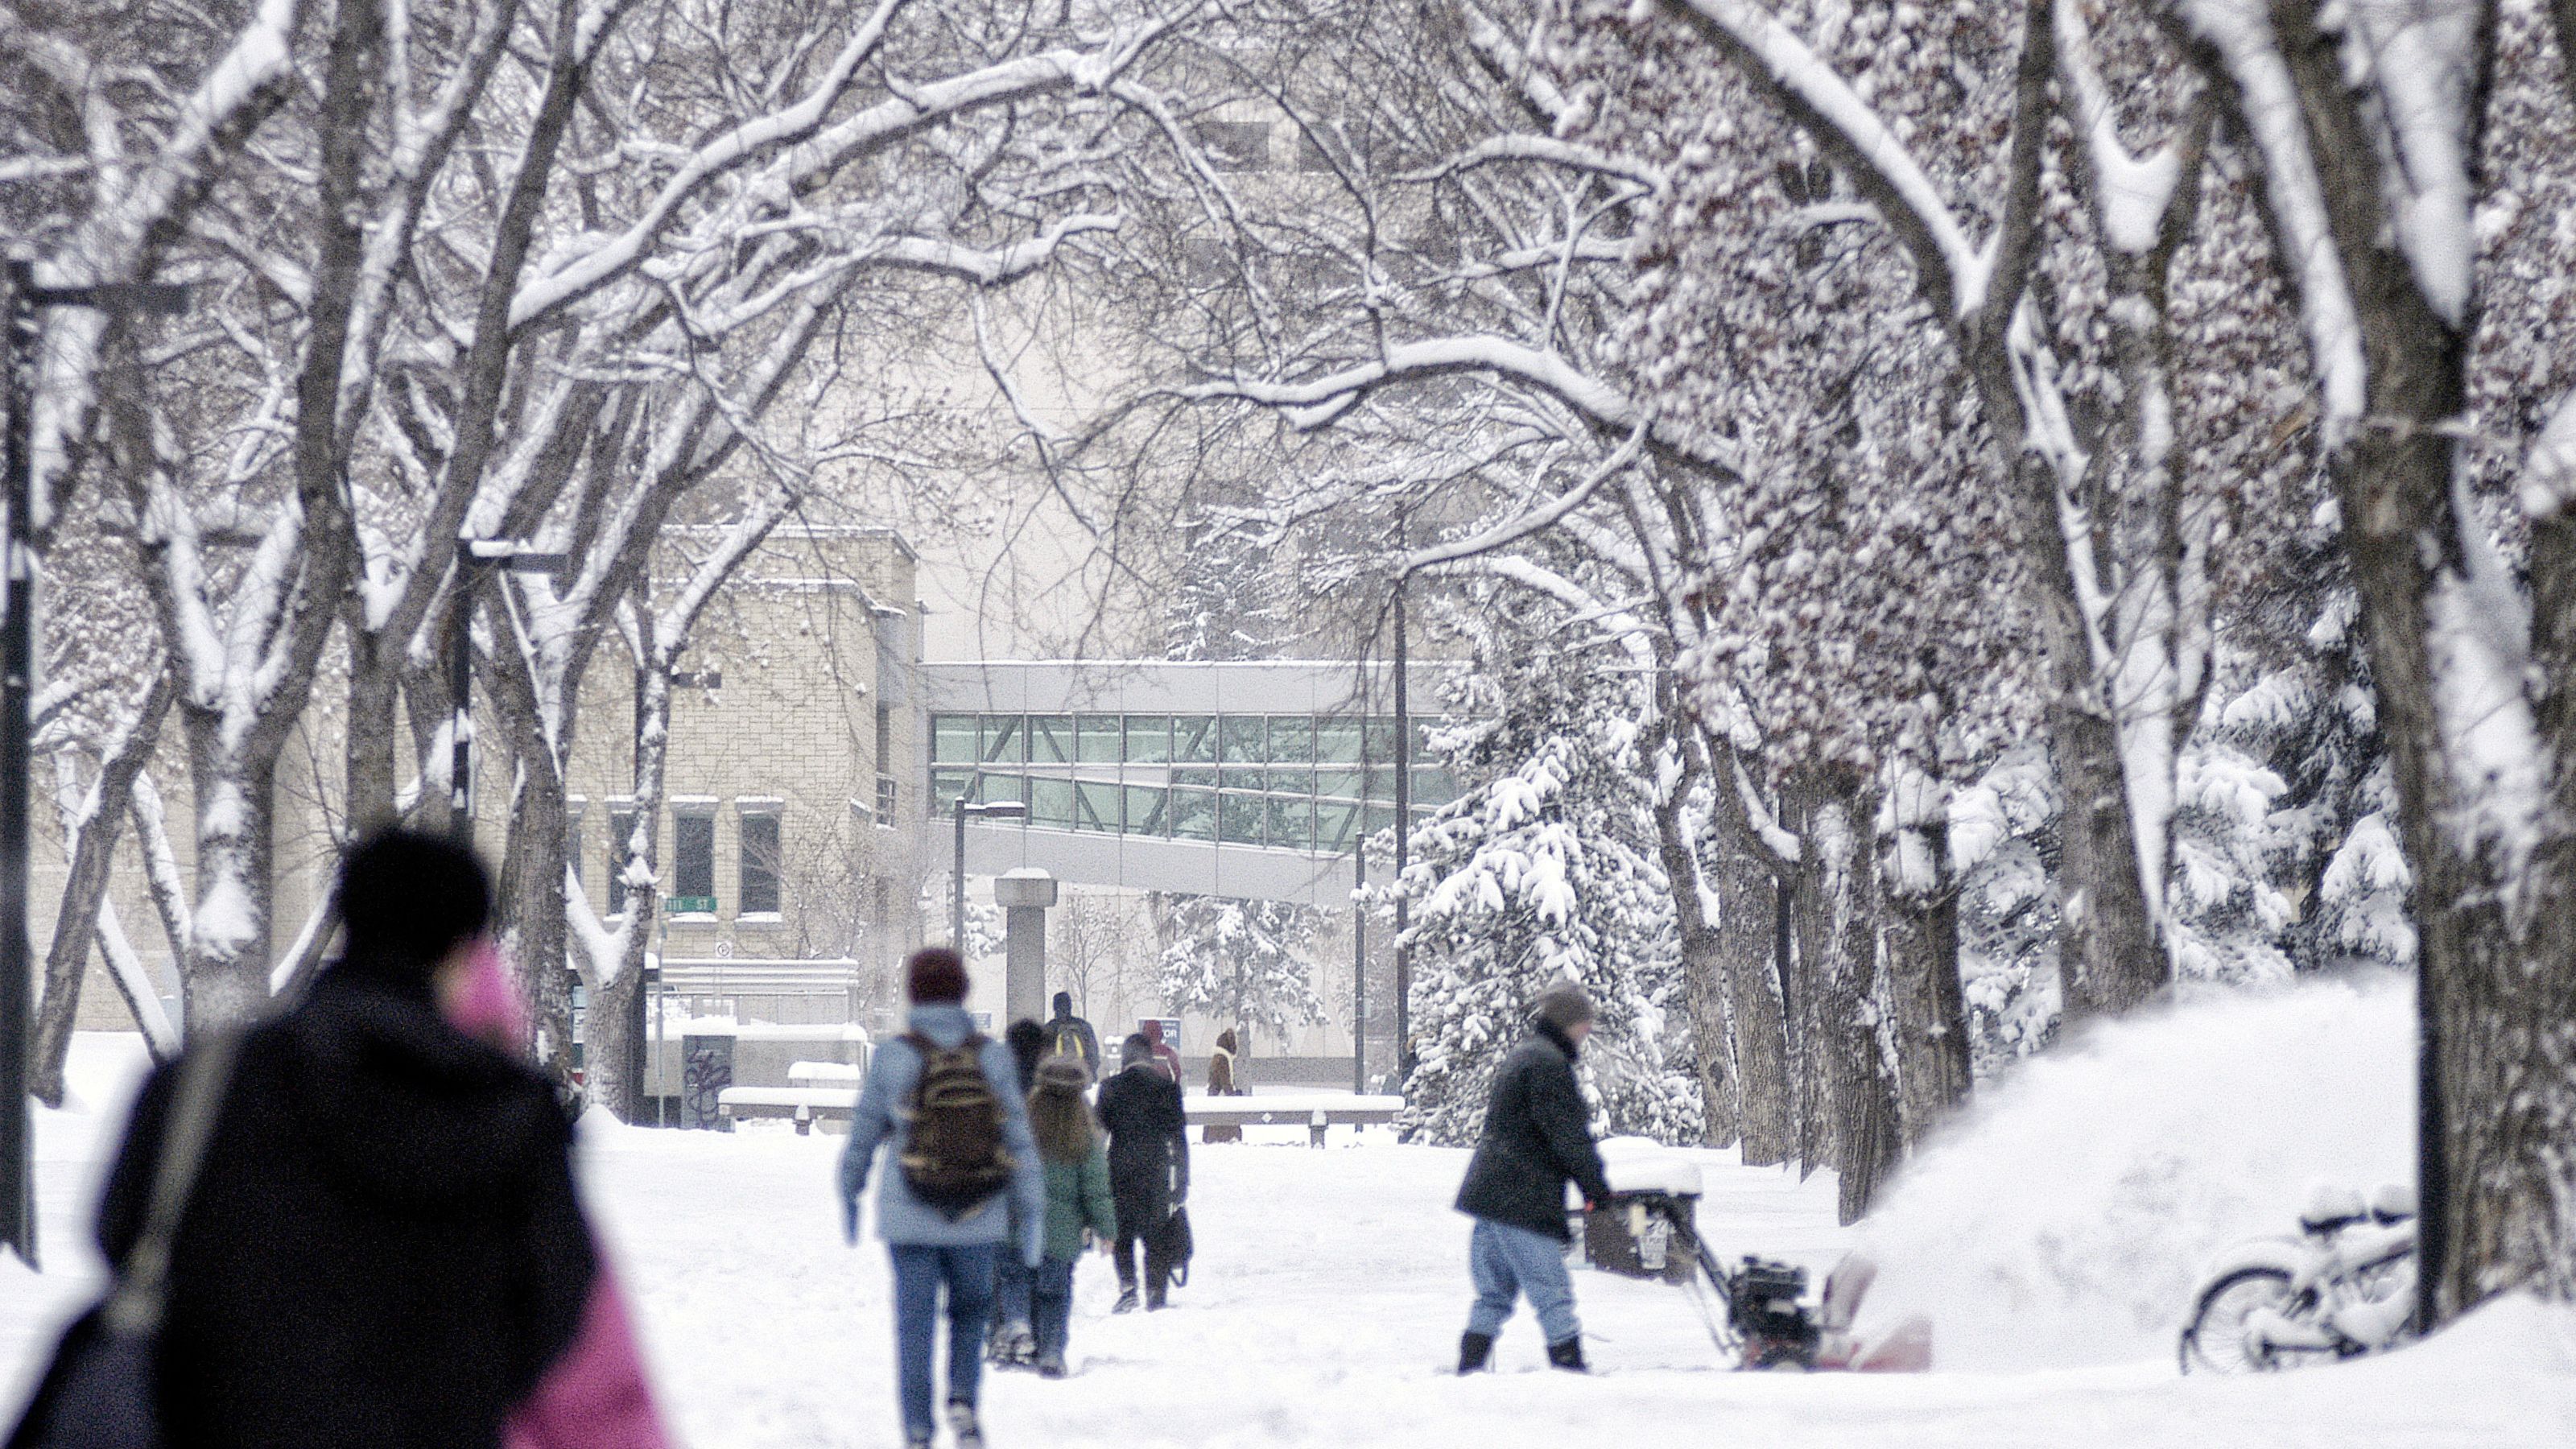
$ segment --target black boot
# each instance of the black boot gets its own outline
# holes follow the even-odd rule
[[[1486,1370],[1495,1340],[1493,1336],[1469,1330],[1461,1336],[1458,1372],[1462,1376]]]
[[[1547,1355],[1552,1367],[1577,1373],[1588,1372],[1579,1335],[1548,1346]]]

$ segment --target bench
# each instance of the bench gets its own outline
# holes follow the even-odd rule
[[[1190,1124],[1240,1126],[1307,1125],[1311,1147],[1324,1147],[1328,1125],[1391,1125],[1404,1107],[1402,1097],[1322,1093],[1276,1093],[1233,1097],[1192,1097],[1185,1102],[1185,1118]]]
[[[798,1135],[810,1135],[813,1122],[819,1118],[846,1120],[852,1116],[858,1095],[857,1088],[793,1086],[789,1087],[726,1087],[718,1093],[719,1130],[730,1131],[732,1122],[746,1118],[785,1118],[793,1120]]]

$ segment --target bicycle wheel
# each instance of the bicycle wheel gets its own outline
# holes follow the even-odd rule
[[[2234,1374],[2273,1370],[2282,1366],[2281,1358],[2269,1344],[2253,1340],[2246,1323],[2260,1309],[2286,1310],[2292,1299],[2290,1274],[2274,1267],[2244,1268],[2223,1276],[2202,1292],[2196,1312],[2181,1341],[2181,1368],[2187,1374],[2195,1364],[2217,1373]]]

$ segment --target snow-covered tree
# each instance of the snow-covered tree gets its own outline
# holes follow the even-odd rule
[[[1161,934],[1166,942],[1159,961],[1159,991],[1171,1011],[1195,1011],[1244,1028],[1239,1046],[1249,1053],[1260,1031],[1283,1045],[1294,1029],[1323,1020],[1326,1006],[1313,984],[1313,947],[1321,920],[1316,909],[1288,902],[1190,895],[1161,897]]]

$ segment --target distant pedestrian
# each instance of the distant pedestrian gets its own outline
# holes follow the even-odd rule
[[[1140,1031],[1149,1042],[1154,1062],[1166,1078],[1177,1086],[1182,1080],[1182,1061],[1176,1048],[1166,1040],[1162,1023],[1159,1019],[1147,1018],[1140,1023]]]
[[[1086,1232],[1097,1236],[1105,1252],[1119,1236],[1108,1159],[1084,1095],[1091,1077],[1078,1058],[1054,1054],[1041,1063],[1030,1107],[1033,1133],[1044,1168],[1047,1197],[1045,1257],[1036,1272],[1032,1298],[1037,1370],[1045,1378],[1065,1376],[1074,1268],[1082,1252]]]
[[[1530,1036],[1505,1057],[1493,1079],[1484,1125],[1455,1206],[1475,1219],[1470,1252],[1476,1300],[1461,1342],[1459,1373],[1486,1368],[1494,1342],[1520,1295],[1527,1295],[1545,1336],[1549,1362],[1558,1369],[1585,1370],[1572,1284],[1563,1259],[1570,1235],[1565,1204],[1565,1183],[1574,1180],[1589,1204],[1610,1197],[1602,1162],[1588,1129],[1588,1111],[1575,1077],[1574,1062],[1595,1015],[1589,999],[1570,982],[1550,988],[1534,1002]]]
[[[1207,1096],[1217,1098],[1245,1095],[1235,1072],[1237,1043],[1234,1031],[1230,1028],[1219,1034],[1208,1064]],[[1240,1125],[1211,1123],[1202,1128],[1202,1143],[1238,1143],[1243,1139]]]
[[[994,1303],[988,1327],[987,1357],[998,1366],[1025,1367],[1035,1363],[1034,1337],[1029,1328],[1033,1270],[1021,1262],[1017,1255],[1005,1253],[997,1261]],[[1019,1074],[1019,1089],[1024,1099],[1034,1087],[1036,1067],[1046,1052],[1046,1032],[1036,1021],[1024,1018],[1013,1022],[1004,1034]]]
[[[1151,1042],[1141,1033],[1127,1037],[1121,1048],[1122,1069],[1099,1086],[1096,1116],[1110,1137],[1107,1155],[1118,1226],[1114,1259],[1122,1291],[1113,1312],[1128,1312],[1140,1305],[1136,1247],[1144,1249],[1143,1306],[1152,1311],[1165,1307],[1173,1259],[1170,1220],[1186,1201],[1188,1178],[1186,1122],[1180,1091],[1155,1062]]]
[[[297,1006],[235,1038],[207,1032],[145,1082],[102,1197],[96,1230],[106,1262],[152,1277],[130,1254],[144,1238],[168,1250],[158,1323],[156,1408],[165,1442],[210,1448],[327,1449],[356,1444],[401,1449],[499,1449],[508,1417],[561,1368],[606,1299],[571,1166],[572,1132],[548,1080],[515,1056],[458,1028],[446,1007],[471,992],[492,902],[488,874],[472,853],[437,837],[396,830],[370,836],[344,862],[336,896],[346,947]],[[45,1425],[56,1410],[85,1419],[57,1430],[109,1432],[72,1386],[44,1383],[20,1432],[27,1442],[54,1442]],[[615,1437],[580,1435],[576,1442],[659,1446],[660,1427],[629,1359]],[[198,1125],[194,1178],[166,1209],[154,1204],[164,1151],[186,1153]],[[559,1443],[541,1421],[527,1426],[535,1443]],[[71,1334],[100,1332],[96,1311]]]
[[[1059,991],[1052,998],[1052,1017],[1044,1026],[1045,1039],[1053,1053],[1079,1059],[1095,1080],[1100,1073],[1102,1052],[1097,1034],[1091,1023],[1074,1013],[1071,993]]]
[[[985,1329],[994,1295],[996,1262],[1006,1251],[1033,1267],[1043,1247],[1044,1186],[1013,1058],[1007,1045],[978,1036],[962,1004],[967,986],[965,967],[955,950],[934,946],[915,952],[908,960],[909,1030],[881,1047],[868,1068],[839,1170],[846,1237],[856,1242],[860,1195],[880,1145],[890,1149],[877,1194],[877,1224],[892,1259],[901,1414],[907,1445],[928,1446],[934,1434],[933,1351],[943,1289],[950,1324],[946,1416],[960,1449],[982,1449],[977,1407]]]

